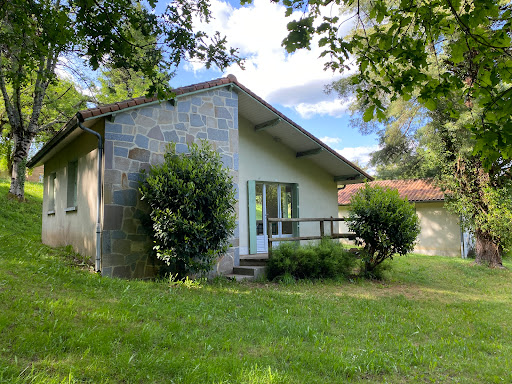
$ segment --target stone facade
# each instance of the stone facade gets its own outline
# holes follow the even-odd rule
[[[177,153],[185,153],[188,149],[187,144],[207,139],[221,155],[224,165],[230,169],[238,196],[238,139],[238,94],[224,87],[178,98],[174,104],[168,102],[154,103],[118,113],[114,117],[105,121],[105,149],[102,257],[102,275],[129,278],[141,278],[154,276],[159,265],[150,255],[152,246],[147,230],[141,222],[144,210],[138,189],[142,170],[149,170],[150,166],[161,163],[168,144],[174,141]],[[231,248],[218,262],[212,274],[225,273],[238,264],[239,254],[238,222]],[[238,203],[235,208],[238,217]]]

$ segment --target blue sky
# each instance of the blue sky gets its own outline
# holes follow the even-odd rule
[[[281,47],[281,41],[286,35],[286,24],[291,20],[284,17],[284,8],[267,0],[254,0],[252,4],[242,7],[238,2],[223,0],[211,0],[211,10],[214,18],[210,24],[201,24],[201,30],[210,33],[217,31],[226,36],[229,45],[240,49],[240,55],[246,58],[245,71],[234,65],[222,72],[217,69],[207,69],[200,63],[186,63],[179,68],[177,75],[171,82],[172,87],[183,86],[224,76],[234,74],[240,82],[290,118],[351,160],[356,160],[363,164],[367,161],[369,152],[378,148],[376,135],[361,135],[357,130],[349,126],[349,114],[347,110],[347,103],[337,99],[335,95],[328,95],[323,91],[325,86],[341,75],[323,71],[324,60],[318,57],[321,51],[314,45],[311,49],[289,54]],[[165,6],[165,2],[160,2],[159,7]],[[347,22],[347,31],[350,26]]]

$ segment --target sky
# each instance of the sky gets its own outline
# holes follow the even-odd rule
[[[369,159],[368,154],[379,148],[376,135],[361,135],[356,128],[349,127],[348,103],[337,99],[336,95],[324,93],[325,86],[340,77],[340,73],[334,74],[330,71],[323,71],[324,60],[319,57],[321,50],[314,45],[310,49],[288,54],[280,44],[287,34],[286,24],[292,19],[284,17],[284,7],[266,0],[255,0],[249,5],[242,6],[236,1],[211,0],[211,10],[213,18],[210,24],[202,24],[200,29],[210,34],[218,31],[227,37],[228,46],[239,48],[240,55],[245,58],[245,71],[234,65],[222,72],[217,69],[207,69],[200,63],[195,62],[182,64],[170,84],[174,87],[183,86],[205,81],[232,74],[236,76],[238,81],[304,128],[350,160],[365,165]],[[166,3],[162,1],[158,6],[163,8]]]

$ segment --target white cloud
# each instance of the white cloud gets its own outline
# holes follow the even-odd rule
[[[333,100],[322,101],[315,103],[300,103],[295,106],[296,111],[305,119],[309,119],[317,115],[326,115],[334,117],[340,117],[346,113],[350,105],[350,102],[343,102],[338,99]]]
[[[375,151],[379,149],[379,145],[374,145],[370,146],[348,147],[336,150],[349,161],[356,162],[361,165],[366,166],[370,160],[370,153]]]
[[[240,82],[270,103],[277,103],[294,109],[305,118],[310,118],[315,115],[341,116],[346,110],[346,103],[336,100],[335,95],[326,95],[323,88],[341,75],[323,70],[325,58],[319,58],[322,51],[314,40],[310,50],[301,50],[289,55],[281,45],[288,32],[286,26],[298,13],[289,18],[284,17],[285,10],[283,6],[266,0],[255,0],[249,5],[238,9],[221,0],[212,0],[210,9],[214,18],[210,24],[201,24],[201,29],[210,35],[218,30],[227,37],[228,45],[239,48],[241,55],[247,58],[244,71],[234,64],[224,72],[234,74]],[[186,69],[193,71],[201,71],[205,67],[200,63],[190,63]],[[329,8],[329,14],[336,15],[336,11]],[[346,23],[343,27],[350,28],[350,23]]]
[[[342,141],[342,139],[338,137],[334,137],[325,136],[320,138],[320,140],[326,144],[331,146],[335,144],[340,144]]]

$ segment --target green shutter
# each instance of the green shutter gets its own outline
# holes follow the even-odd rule
[[[256,219],[256,180],[249,180],[247,185],[248,193],[248,211],[249,245],[249,254],[257,254],[257,242]]]
[[[299,185],[297,184],[292,184],[292,217],[294,218],[298,218],[300,217],[299,212]],[[300,226],[298,222],[294,222],[292,228],[293,237],[298,237],[300,236],[300,232],[299,228]]]

